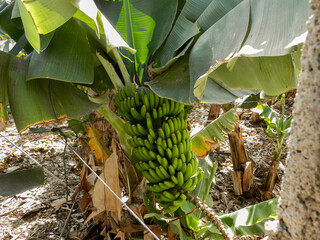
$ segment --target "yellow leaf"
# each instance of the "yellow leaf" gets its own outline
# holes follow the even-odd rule
[[[98,130],[93,127],[90,127],[90,125],[87,129],[87,135],[90,139],[89,141],[89,145],[90,149],[94,151],[96,159],[100,161],[101,163],[105,162],[105,161],[109,156],[106,149],[106,145],[105,141],[101,138],[101,134]]]

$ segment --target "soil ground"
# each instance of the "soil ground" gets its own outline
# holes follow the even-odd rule
[[[71,196],[79,184],[80,178],[80,168],[79,163],[72,154],[72,149],[78,149],[78,143],[76,139],[67,139],[67,149],[65,149],[65,139],[58,134],[47,133],[43,134],[35,134],[27,131],[19,135],[11,118],[6,129],[1,133],[7,137],[39,162],[59,179],[59,181],[45,173],[45,183],[41,186],[14,196],[0,197],[0,239],[12,240],[25,239],[80,239],[91,226],[84,223],[84,217],[77,205],[73,206]],[[220,144],[220,152],[213,153],[212,157],[218,162],[218,168],[216,174],[216,185],[211,192],[214,202],[213,208],[217,212],[228,213],[261,201],[259,194],[251,198],[246,198],[234,195],[231,176],[232,164],[231,156],[227,140]],[[273,147],[266,137],[258,124],[251,122],[251,112],[242,114],[240,120],[247,153],[254,163],[254,182],[257,189],[262,186],[264,177],[269,166],[273,151]],[[5,173],[30,168],[37,165],[0,136],[0,173]],[[209,109],[208,105],[202,105],[194,109],[189,122],[192,127],[200,126],[206,123]],[[286,152],[282,157],[279,174],[280,180],[284,169]],[[280,189],[279,181],[274,190],[275,196],[279,195]],[[247,239],[262,239],[262,235]],[[68,189],[61,183],[67,181]],[[289,100],[288,107],[293,104]],[[66,172],[67,179],[65,179],[64,168]],[[63,123],[58,126],[63,126],[67,123]]]

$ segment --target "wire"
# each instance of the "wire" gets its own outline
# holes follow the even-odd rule
[[[2,136],[4,138],[20,151],[23,153],[34,162],[38,165],[42,167],[45,172],[46,172],[51,176],[57,181],[67,187],[68,187],[66,183],[62,180],[56,176],[46,168],[42,166],[39,162],[27,153],[13,142],[8,138],[1,133],[0,132],[0,136]]]
[[[78,153],[73,150],[72,150],[74,154],[78,157],[99,180],[104,184],[117,199],[122,203],[124,207],[126,207],[129,212],[139,221],[144,228],[150,232],[150,233],[155,239],[160,240],[151,230],[139,217],[135,214],[121,198],[107,185],[91,167],[81,158]]]

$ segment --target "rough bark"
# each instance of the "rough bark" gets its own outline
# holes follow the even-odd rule
[[[284,176],[281,195],[281,205],[278,212],[279,220],[278,230],[274,237],[269,235],[272,239],[282,240],[285,239],[292,239],[296,240],[303,239],[320,239],[320,124],[320,25],[320,0],[311,0],[310,3],[313,15],[308,22],[308,35],[304,47],[301,61],[302,67],[298,89],[294,107],[294,118],[292,123],[291,134],[289,142],[289,153],[287,159],[287,167]]]

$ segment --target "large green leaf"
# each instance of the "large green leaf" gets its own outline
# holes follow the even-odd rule
[[[195,44],[190,54],[190,85],[195,87],[194,93],[197,98],[201,99],[206,86],[207,75],[214,69],[210,69],[210,67],[215,66],[219,63],[221,63],[227,59],[231,58],[240,48],[247,31],[249,23],[250,9],[249,1],[245,0],[239,4],[229,12],[205,32],[201,36]]]
[[[8,54],[4,54],[4,53],[0,51],[0,98],[0,129],[8,120],[7,106],[8,104],[7,87],[8,75],[8,71],[7,71],[10,58],[10,55]]]
[[[68,83],[47,79],[43,79],[26,81],[26,76],[28,69],[28,62],[24,60],[3,52],[0,53],[6,57],[0,59],[8,59],[5,61],[0,61],[0,70],[2,70],[1,75],[8,75],[8,91],[10,107],[18,130],[20,132],[32,125],[39,123],[47,122],[63,118],[75,118],[83,116],[98,107],[98,105],[90,102],[85,94],[74,86]],[[7,63],[8,68],[2,68],[4,67]]]
[[[229,214],[224,214],[219,217],[228,229],[229,227],[235,235],[250,235],[263,233],[265,231],[264,227],[264,223],[269,220],[275,220],[277,215],[277,209],[279,201],[278,197],[270,200],[259,203],[255,205],[250,206]]]
[[[145,1],[137,0],[125,0],[117,2],[97,0],[99,8],[104,15],[113,25],[127,43],[132,47],[138,51],[133,57],[134,59],[134,71],[137,72],[141,80],[146,67],[145,65],[147,58],[152,55],[160,46],[169,32],[175,16],[177,8],[177,0],[167,0],[163,1],[151,0],[143,0]]]
[[[69,1],[65,0],[38,0],[34,1],[30,0],[25,1],[17,0],[19,3],[20,12],[25,28],[26,33],[29,27],[34,28],[30,25],[34,25],[35,28],[38,34],[46,34],[56,29],[62,25],[70,19],[77,10]],[[26,22],[23,15],[27,13],[28,14],[33,24],[30,22]],[[22,12],[21,11],[22,4],[27,12]]]
[[[245,57],[233,58],[229,64],[225,63],[217,67],[215,71],[210,74],[208,80],[206,88],[215,85],[219,82],[223,82],[227,86],[233,89],[237,89],[241,88],[248,89],[261,89],[268,95],[275,96],[288,91],[297,86],[298,81],[298,77],[296,73],[296,68],[291,54],[275,57]],[[207,94],[207,98],[211,98]]]
[[[45,51],[38,53],[34,52],[31,58],[27,79],[31,79],[48,78],[68,82],[87,84],[93,83],[94,77],[93,59],[90,47],[85,30],[75,19],[71,19],[61,27],[56,30],[50,44]]]
[[[235,109],[231,109],[215,120],[209,124],[203,129],[198,132],[191,138],[192,144],[192,149],[196,154],[200,158],[204,158],[211,151],[212,145],[220,141],[224,141],[224,134],[230,132],[233,128],[233,124],[238,118],[237,114]]]
[[[295,50],[294,46],[304,41],[305,34],[307,30],[305,24],[310,14],[307,1],[292,0],[278,1],[274,0],[270,1],[255,0],[255,1],[244,0],[208,29],[197,41],[190,55],[190,66],[191,86],[194,86],[194,93],[198,99],[202,99],[207,83],[211,83],[217,80],[224,83],[227,87],[234,88],[247,88],[248,84],[250,89],[262,89],[270,95],[276,95],[282,92],[287,91],[296,86],[297,70],[293,67],[294,63],[290,54]],[[208,81],[208,75],[211,75],[210,81]],[[249,11],[250,13],[250,26],[249,23]],[[239,76],[245,72],[245,76]]]
[[[198,102],[198,101],[190,91],[191,87],[186,79],[189,79],[189,70],[188,55],[186,55],[181,58],[177,59],[176,63],[170,67],[163,73],[157,77],[151,82],[148,83],[151,89],[159,95],[159,96],[168,98],[173,99],[179,102],[183,102],[189,104],[194,104]],[[179,94],[177,94],[177,87],[179,87]]]
[[[42,170],[42,168],[38,167],[36,168],[16,171],[11,173],[1,174],[0,175],[0,195],[3,196],[15,195],[31,189],[38,186],[42,185],[44,182],[44,174]]]

